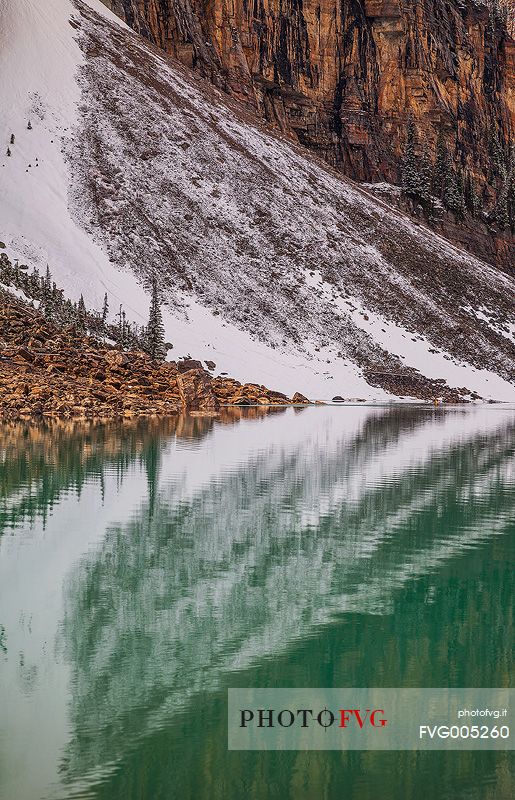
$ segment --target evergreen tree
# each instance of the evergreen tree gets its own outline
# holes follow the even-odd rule
[[[420,180],[415,153],[415,142],[416,136],[413,118],[410,116],[408,120],[406,140],[402,165],[402,190],[408,196],[414,198],[418,198]]]
[[[490,151],[493,176],[500,178],[504,182],[507,176],[507,172],[504,153],[498,138],[497,132],[492,129],[490,132]]]
[[[149,316],[149,321],[146,330],[145,340],[146,350],[153,359],[161,361],[165,360],[167,351],[165,344],[165,336],[161,310],[157,280],[154,278],[152,282],[151,293],[151,300]]]
[[[424,207],[431,208],[433,203],[433,200],[431,188],[431,165],[427,157],[423,155],[420,160],[419,178],[418,197]]]
[[[59,318],[61,322],[65,320],[65,304],[64,291],[56,286],[54,282],[52,291],[53,295],[53,300],[55,312]]]
[[[109,308],[108,300],[108,296],[107,291],[104,296],[104,298],[101,319],[102,319],[102,323],[105,327],[107,320]]]
[[[460,173],[457,175],[450,171],[446,184],[444,195],[444,204],[446,208],[453,212],[457,219],[463,219],[465,208],[463,192],[463,183]]]
[[[14,145],[15,141],[15,137],[13,133],[12,133],[10,137],[10,144],[13,145]]]
[[[29,120],[27,125],[27,129],[29,130],[32,130],[32,125],[30,119]]]
[[[77,325],[78,329],[82,332],[86,332],[86,309],[83,296],[81,293],[77,307]]]
[[[465,200],[464,185],[463,170],[459,167],[456,172],[456,188],[457,194],[461,201],[459,202],[463,204],[463,210],[465,210]]]
[[[52,300],[51,295],[52,285],[51,272],[47,263],[45,276],[41,278],[40,299],[43,312],[48,317],[52,316]]]
[[[6,153],[7,157],[11,157],[11,151],[9,147],[8,146]]]
[[[63,313],[64,320],[67,325],[74,325],[76,318],[76,309],[72,302],[69,298],[65,301]]]
[[[52,281],[51,272],[47,263],[46,270],[44,281],[44,291],[46,295],[49,295],[51,291]]]
[[[498,227],[502,230],[504,230],[510,226],[510,221],[508,199],[508,183],[506,182],[501,189],[498,195],[496,206],[494,212],[494,219]]]
[[[56,310],[54,302],[54,298],[51,290],[46,296],[44,302],[43,310],[44,316],[48,319],[53,319],[55,315]]]
[[[30,278],[30,297],[37,297],[41,285],[41,281],[38,269],[34,266],[32,274]]]
[[[124,349],[124,326],[123,322],[124,318],[124,313],[122,304],[120,304],[118,313],[115,315],[118,321],[117,323],[115,340],[118,346],[122,349]]]
[[[408,122],[405,147],[402,168],[402,188],[404,193],[408,196],[420,202],[427,210],[431,210],[432,204],[431,167],[429,160],[425,154],[417,158],[416,151],[417,142],[415,126],[411,115]]]

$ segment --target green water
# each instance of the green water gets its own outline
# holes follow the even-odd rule
[[[515,796],[514,754],[497,752],[228,752],[227,747],[227,688],[240,686],[281,687],[372,686],[391,687],[512,686],[514,673],[515,409],[497,407],[447,409],[399,406],[291,409],[265,415],[254,411],[226,413],[219,419],[187,418],[122,426],[0,426],[0,799],[5,800],[54,800],[58,798],[235,800],[276,798],[376,800],[507,799]]]

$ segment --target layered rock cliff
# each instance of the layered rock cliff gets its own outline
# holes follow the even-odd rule
[[[105,0],[128,24],[187,65],[200,71],[220,87],[250,104],[269,121],[357,180],[399,183],[401,159],[409,114],[415,119],[419,150],[434,159],[438,130],[444,132],[449,155],[485,208],[494,208],[501,185],[492,163],[492,150],[502,151],[506,163],[515,124],[515,43],[508,33],[507,15],[489,8],[483,0],[236,0]]]

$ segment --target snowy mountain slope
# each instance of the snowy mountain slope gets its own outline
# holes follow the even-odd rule
[[[7,147],[12,132],[16,142],[0,162],[0,236],[10,254],[37,265],[49,263],[56,279],[75,299],[82,291],[88,303],[99,306],[105,289],[110,293],[112,311],[122,301],[130,317],[145,319],[148,301],[141,282],[158,274],[167,301],[166,324],[175,357],[187,354],[215,361],[218,371],[228,371],[242,380],[258,380],[288,392],[296,390],[326,399],[336,394],[381,399],[390,395],[369,385],[364,373],[396,373],[411,366],[430,378],[444,378],[449,384],[502,400],[515,400],[513,380],[515,359],[513,283],[506,276],[469,256],[341,177],[286,140],[269,132],[212,88],[144,42],[95,1],[48,0],[43,12],[35,0],[7,0],[0,10],[0,99],[5,112],[0,121],[0,146]]]

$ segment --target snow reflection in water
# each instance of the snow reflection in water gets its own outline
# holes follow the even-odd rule
[[[63,774],[67,792],[80,792],[108,775],[141,739],[162,728],[200,692],[216,691],[230,675],[273,658],[347,613],[390,614],[396,593],[407,583],[437,570],[506,529],[514,514],[513,473],[514,411],[485,408],[436,411],[426,408],[358,408],[294,410],[250,419],[190,420],[141,429],[131,435],[116,429],[99,444],[95,435],[80,443],[81,458],[67,460],[56,454],[43,488],[37,474],[6,491],[3,518],[16,533],[0,553],[25,559],[30,574],[32,547],[43,560],[41,602],[55,572],[46,569],[61,541],[67,554],[61,569],[58,599],[42,627],[55,664],[67,682]],[[35,534],[23,541],[14,523],[21,509],[45,511],[45,498],[54,505],[46,530],[59,533],[52,549]],[[42,656],[33,650],[36,692]],[[80,518],[88,536],[73,536]],[[97,512],[99,490],[104,498],[104,512]],[[69,454],[74,448],[64,437],[62,446]],[[83,466],[82,480],[77,484],[77,463]],[[78,503],[70,498],[70,485],[78,492]]]

